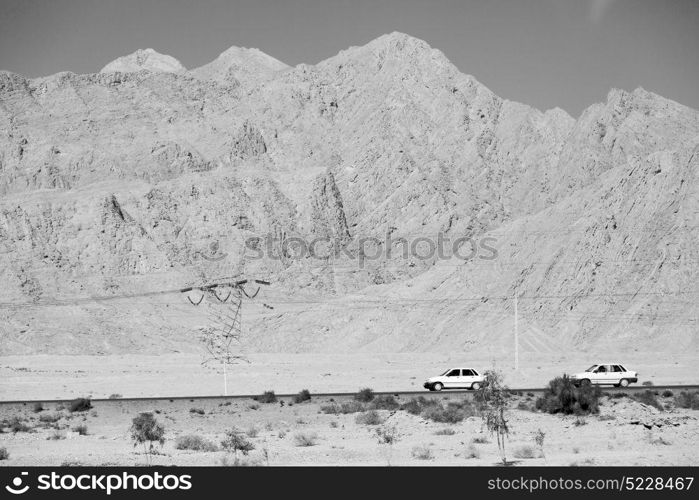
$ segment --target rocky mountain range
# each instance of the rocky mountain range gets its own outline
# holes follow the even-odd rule
[[[500,350],[511,348],[516,295],[522,348],[553,353],[561,349],[647,348],[677,350],[697,348],[699,257],[694,242],[699,241],[699,112],[645,90],[610,90],[605,102],[589,106],[577,120],[559,108],[543,111],[499,97],[422,40],[394,32],[314,65],[289,66],[257,50],[233,47],[205,66],[188,70],[174,58],[148,49],[117,59],[95,74],[60,73],[32,80],[4,71],[0,77],[0,353],[112,353],[189,351],[200,349],[196,333],[210,325],[219,305],[210,296],[196,308],[174,289],[240,276],[268,279],[273,284],[244,306],[244,349],[260,351],[366,352]],[[441,237],[451,243],[461,237],[476,249],[468,255],[427,256],[426,250]],[[302,254],[290,243],[317,241],[325,254]],[[404,241],[423,251],[405,253]]]

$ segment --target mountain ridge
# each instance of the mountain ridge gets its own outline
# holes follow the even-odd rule
[[[697,305],[616,300],[605,295],[637,282],[636,291],[660,297],[674,281],[687,290],[698,276],[691,242],[697,230],[686,222],[698,200],[694,175],[699,112],[641,88],[629,92],[612,88],[605,102],[591,105],[576,119],[559,108],[543,111],[499,97],[423,41],[396,31],[315,64],[289,67],[257,50],[232,47],[208,64],[188,71],[156,52],[118,59],[113,71],[81,75],[67,72],[30,80],[8,72],[0,72],[0,276],[7,285],[0,292],[0,331],[3,353],[62,352],[123,352],[197,349],[196,333],[211,323],[205,308],[194,308],[182,297],[129,299],[137,291],[168,290],[238,274],[266,277],[275,283],[266,296],[274,311],[253,305],[245,335],[248,348],[266,351],[394,350],[503,349],[511,329],[511,305],[505,301],[459,302],[466,298],[511,296],[517,289],[528,296],[565,296],[522,305],[524,328],[555,344],[610,345],[636,339],[650,345],[696,346],[692,317]],[[495,238],[500,261],[403,257],[397,239]],[[287,255],[280,238],[324,238],[332,249],[348,248],[335,260]],[[272,238],[271,253],[259,259],[249,244],[253,237]],[[55,301],[114,296],[115,303],[85,300],[57,305]],[[664,330],[673,316],[679,321],[671,335]],[[362,251],[382,257],[360,261]],[[203,259],[214,250],[223,260]]]

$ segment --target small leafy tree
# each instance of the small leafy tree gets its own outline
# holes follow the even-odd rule
[[[131,437],[134,442],[134,448],[142,444],[149,465],[151,462],[151,456],[155,449],[155,444],[163,445],[165,441],[165,427],[157,421],[152,413],[148,412],[143,412],[132,420],[132,425],[130,429]]]
[[[384,425],[375,431],[378,443],[387,462],[387,465],[390,466],[393,453],[394,445],[399,441],[401,437],[397,430],[396,426]]]
[[[507,464],[505,444],[505,439],[509,433],[509,429],[506,416],[507,404],[507,397],[509,390],[502,382],[502,376],[500,372],[494,369],[485,371],[485,379],[482,385],[478,390],[475,396],[484,425],[491,434],[496,436],[497,445],[503,465]]]
[[[240,452],[244,455],[246,455],[255,448],[254,444],[248,440],[242,431],[234,427],[226,431],[225,437],[221,442],[221,447],[229,453],[233,453],[236,461],[238,460],[238,452]]]

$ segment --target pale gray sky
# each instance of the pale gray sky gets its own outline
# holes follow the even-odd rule
[[[604,100],[610,87],[632,89],[639,86],[699,109],[699,1],[695,0],[253,0],[0,0],[0,68],[33,77],[68,70],[79,73],[96,72],[110,60],[148,46],[179,59],[188,69],[202,65],[232,45],[258,48],[288,64],[315,63],[353,45],[362,45],[386,32],[401,31],[422,39],[442,51],[461,71],[471,74],[501,96],[545,109],[558,105],[576,116],[588,105]]]

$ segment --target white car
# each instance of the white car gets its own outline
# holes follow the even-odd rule
[[[439,376],[429,378],[423,386],[431,391],[440,391],[443,389],[471,389],[475,390],[479,389],[484,381],[484,377],[478,373],[475,369],[467,368],[452,368],[447,370]]]
[[[638,381],[638,373],[627,370],[623,365],[616,363],[607,363],[603,364],[597,364],[593,365],[584,372],[573,374],[570,377],[576,385],[588,385],[592,384],[599,385],[610,385],[623,387],[627,387],[630,383],[634,383]]]

